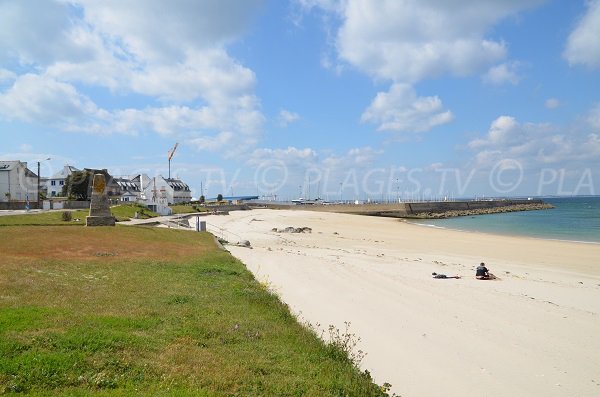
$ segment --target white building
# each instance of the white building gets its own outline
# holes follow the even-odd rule
[[[62,196],[62,190],[66,180],[66,178],[74,172],[79,170],[73,166],[65,165],[61,170],[53,175],[48,179],[46,183],[47,191],[47,196],[50,197]]]
[[[155,202],[164,201],[169,205],[178,203],[191,201],[191,191],[188,185],[179,179],[166,179],[161,176],[150,178],[145,175],[140,175],[140,180],[144,183],[140,183],[142,193],[146,200]]]
[[[137,183],[131,178],[119,177],[121,178],[114,178],[114,181],[119,185],[120,189],[120,201],[125,202],[134,202],[141,201],[141,188],[139,183]]]
[[[190,202],[192,198],[191,193],[190,187],[180,179],[171,178],[165,180],[170,188],[171,189],[167,191],[167,195],[173,200],[170,203],[174,204],[184,202]]]
[[[24,162],[18,161],[0,161],[0,202],[17,201],[26,202],[24,201],[37,202],[38,192],[38,176],[27,168],[27,163]]]

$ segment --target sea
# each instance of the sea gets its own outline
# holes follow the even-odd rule
[[[542,198],[544,202],[554,205],[554,209],[468,216],[442,219],[416,220],[410,222],[429,226],[445,228],[457,230],[472,231],[495,234],[518,236],[525,236],[538,238],[600,244],[600,196],[579,197],[560,197]]]

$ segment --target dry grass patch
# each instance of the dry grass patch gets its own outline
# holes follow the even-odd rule
[[[131,227],[118,226],[117,230],[111,227],[81,228],[74,229],[52,226],[26,227],[10,227],[0,228],[3,236],[0,240],[0,250],[5,258],[24,259],[53,259],[67,261],[73,260],[112,261],[143,260],[171,260],[178,261],[195,256],[201,255],[211,249],[209,242],[211,238],[209,235],[192,235],[183,231],[174,230],[169,234],[157,228]]]

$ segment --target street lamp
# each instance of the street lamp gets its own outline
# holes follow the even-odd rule
[[[43,160],[38,160],[37,163],[37,206],[38,210],[41,209],[40,200],[40,163],[43,161],[48,161],[52,159],[49,157]]]

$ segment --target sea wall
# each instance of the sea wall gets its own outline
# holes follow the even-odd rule
[[[540,200],[486,200],[484,201],[437,202],[411,203],[406,203],[408,218],[440,218],[475,215],[497,213],[536,210],[549,209],[554,207]]]
[[[343,213],[376,216],[400,218],[438,218],[506,212],[547,209],[553,207],[540,200],[480,200],[478,201],[453,201],[375,204],[371,203],[365,204],[305,205],[277,206],[264,206],[268,208],[309,210],[314,211]]]

